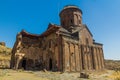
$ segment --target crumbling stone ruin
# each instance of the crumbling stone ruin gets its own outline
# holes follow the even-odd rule
[[[86,25],[82,23],[82,12],[78,7],[69,5],[70,6],[65,6],[63,10],[61,11],[59,15],[60,17],[61,25],[50,24],[48,25],[48,29],[43,33],[39,35],[37,35],[31,34],[23,30],[19,33],[17,34],[16,41],[13,48],[12,52],[11,61],[11,68],[18,69],[23,68],[27,70],[37,70],[35,69],[43,70],[43,69],[55,71],[72,72],[80,71],[85,70],[100,70],[104,69],[104,61],[103,48],[103,44],[95,42],[95,41],[92,34]]]
[[[5,42],[0,42],[1,47],[2,46],[6,46]]]

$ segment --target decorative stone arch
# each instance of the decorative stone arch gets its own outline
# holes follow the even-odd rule
[[[79,24],[78,19],[78,15],[76,14],[74,14],[74,18],[75,22],[74,20],[75,25],[78,25]]]

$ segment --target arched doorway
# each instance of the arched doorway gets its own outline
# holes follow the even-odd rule
[[[26,69],[26,59],[23,59],[22,62],[22,68],[25,69]]]
[[[52,70],[52,59],[50,57],[49,62],[49,70]]]

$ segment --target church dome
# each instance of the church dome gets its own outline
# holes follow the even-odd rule
[[[82,11],[83,10],[79,9],[80,8],[74,5],[68,5],[64,7],[60,13],[59,17],[60,15],[61,26],[65,28],[66,29],[70,29],[71,25],[73,27],[80,27],[82,24]]]
[[[68,5],[64,6],[64,7],[60,13],[61,16],[61,14],[64,10],[71,9],[75,9],[81,12],[82,15],[82,11],[78,6],[74,5]]]

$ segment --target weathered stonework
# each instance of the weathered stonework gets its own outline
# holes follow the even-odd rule
[[[48,28],[43,34],[39,35],[30,34],[23,30],[17,35],[15,44],[12,51],[11,62],[11,68],[17,69],[21,68],[28,69],[36,70],[35,69],[43,70],[44,69],[55,71],[64,71],[73,72],[85,70],[100,70],[104,69],[104,62],[103,45],[94,41],[92,33],[89,31],[88,27],[84,24],[82,24],[82,12],[78,7],[74,6],[66,6],[60,13],[61,22],[61,26],[50,24],[49,23]]]

